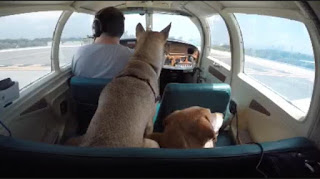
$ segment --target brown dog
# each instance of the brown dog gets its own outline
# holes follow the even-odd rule
[[[155,141],[145,138],[145,136],[152,133],[153,129],[153,124],[152,120],[156,109],[156,100],[159,94],[158,83],[158,79],[165,59],[164,54],[164,47],[170,30],[171,24],[160,32],[145,31],[140,22],[136,28],[137,43],[133,57],[129,60],[128,64],[119,76],[115,77],[103,90],[100,95],[99,100],[98,107],[96,111],[85,135],[81,137],[71,139],[65,144],[84,146],[107,147],[160,147]]]
[[[188,108],[182,110],[178,110],[172,113],[164,119],[164,126],[165,128],[163,133],[153,133],[147,137],[158,142],[161,148],[210,148],[214,147],[214,144],[218,135],[218,132],[223,122],[223,114],[219,113],[211,113],[209,109],[196,106]]]

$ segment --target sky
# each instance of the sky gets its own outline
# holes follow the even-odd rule
[[[266,48],[277,49],[288,51],[298,52],[311,55],[313,53],[312,46],[308,32],[304,24],[300,22],[288,19],[276,17],[256,15],[242,14],[234,14],[241,28],[241,30],[244,41],[245,48],[257,48],[262,49]]]
[[[239,23],[243,37],[245,48],[266,49],[279,49],[289,51],[298,52],[311,55],[313,54],[309,35],[304,24],[296,21],[276,17],[255,15],[234,14]],[[60,11],[54,11],[50,12],[39,12],[0,17],[0,39],[14,39],[25,38],[30,39],[39,38],[52,37],[55,26],[62,12]],[[172,24],[169,36],[188,42],[194,45],[200,45],[200,34],[198,29],[188,17],[176,15],[162,14],[153,14],[153,29],[159,31],[167,26],[171,21]],[[88,14],[73,13],[69,20],[66,24],[62,34],[62,38],[73,37],[85,37],[92,34],[91,24],[92,26],[93,16]],[[217,45],[229,45],[229,35],[225,24],[222,18],[218,15],[214,15],[206,19],[210,27],[212,44]],[[125,26],[125,30],[129,34],[134,35],[136,25],[140,22],[145,28],[145,17],[137,14],[126,15]]]

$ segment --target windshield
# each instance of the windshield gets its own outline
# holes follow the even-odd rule
[[[141,23],[144,28],[146,28],[146,19],[145,15],[135,14],[125,14],[125,29],[124,33],[121,38],[121,39],[136,38],[135,31],[136,31],[136,27],[138,23]]]
[[[191,20],[190,18],[185,16],[172,14],[168,14],[154,13],[153,16],[153,30],[156,31],[160,31],[170,24],[171,22],[171,28],[169,34],[169,40],[172,40],[185,42],[196,46],[200,49],[201,41],[200,33],[196,26]]]

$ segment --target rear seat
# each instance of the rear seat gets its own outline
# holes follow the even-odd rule
[[[320,168],[315,165],[320,161],[319,151],[312,142],[302,137],[287,139],[278,141],[261,143],[261,148],[255,144],[237,145],[222,147],[217,147],[213,149],[159,149],[137,148],[98,148],[76,147],[46,144],[21,140],[3,136],[0,136],[0,155],[1,161],[0,166],[1,176],[22,177],[42,177],[47,175],[53,177],[65,176],[78,177],[96,176],[101,177],[176,177],[259,177],[264,176],[255,169],[262,155],[262,149],[264,154],[259,169],[265,173],[268,177],[319,177]],[[314,170],[314,173],[307,167],[305,163],[310,163]]]
[[[79,130],[80,128],[79,134],[84,134],[97,108],[99,97],[102,90],[112,79],[90,78],[88,78],[73,76],[70,81],[71,92],[73,97],[76,102],[77,108],[77,117],[79,121]]]
[[[163,119],[168,115],[174,111],[182,109],[193,106],[199,106],[203,107],[210,108],[211,112],[220,112],[224,114],[224,123],[226,123],[228,119],[228,112],[229,114],[228,106],[230,99],[231,89],[229,85],[224,83],[217,83],[213,84],[203,83],[169,83],[165,88],[163,97],[161,103],[160,107],[157,111],[154,128],[154,132],[163,132],[164,129],[162,123]],[[220,130],[216,146],[234,145],[234,141],[229,132]]]
[[[228,119],[228,106],[230,99],[231,89],[229,84],[223,83],[173,83],[169,83],[165,88],[161,103],[155,122],[154,131],[157,132],[163,132],[163,127],[162,122],[165,117],[176,110],[187,108],[193,106],[199,106],[203,107],[208,108],[213,112],[220,112],[224,114],[224,123],[226,123]]]

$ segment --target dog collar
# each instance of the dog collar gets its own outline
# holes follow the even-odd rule
[[[147,83],[154,95],[155,99],[155,103],[158,103],[156,102],[160,101],[161,98],[160,95],[156,95],[156,93],[152,86],[151,85],[149,81],[149,80],[142,78],[139,77],[135,75],[131,74],[130,75],[124,74],[126,75],[121,75],[115,78],[126,77],[132,77],[138,79]]]

